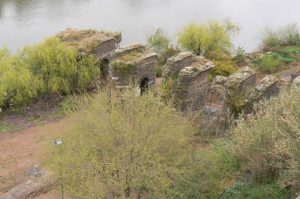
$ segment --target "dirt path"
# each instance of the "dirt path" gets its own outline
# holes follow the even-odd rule
[[[58,135],[62,130],[67,128],[66,122],[65,118],[60,120],[51,122],[42,126],[32,127],[22,131],[9,133],[0,133],[0,195],[4,193],[14,186],[28,179],[29,177],[25,175],[26,171],[31,168],[35,165],[41,165],[43,147],[46,142],[50,142],[53,137]],[[58,193],[53,191],[43,195],[36,198],[38,199],[52,199],[59,198]]]

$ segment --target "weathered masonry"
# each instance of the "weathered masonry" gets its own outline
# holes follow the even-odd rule
[[[143,94],[150,86],[155,87],[156,75],[157,55],[147,49],[143,45],[139,44],[133,45],[118,49],[115,51],[114,58],[110,64],[111,72],[111,78],[114,83],[116,89],[124,87],[131,85],[136,85],[136,87],[138,94]]]
[[[92,30],[88,30],[66,29],[66,30],[56,35],[59,39],[78,51],[83,54],[92,54],[96,56],[100,67],[102,76],[100,80],[104,85],[109,86],[111,90],[115,93],[120,90],[136,85],[138,95],[146,91],[150,86],[154,88],[156,75],[155,70],[157,63],[157,55],[140,44],[136,44],[121,48],[120,47],[120,43],[122,39],[121,33],[113,32],[107,32]]]
[[[244,67],[239,70],[228,77],[218,76],[211,82],[209,80],[209,75],[215,64],[202,57],[199,57],[187,52],[183,52],[169,59],[163,69],[163,77],[166,79],[171,78],[176,79],[176,84],[174,92],[175,101],[178,109],[184,111],[193,111],[198,110],[203,112],[202,121],[211,126],[210,128],[215,128],[215,132],[223,132],[229,125],[230,118],[232,118],[236,113],[245,112],[251,112],[253,104],[265,98],[269,98],[278,94],[279,90],[279,80],[271,75],[264,77],[261,81],[257,83],[256,72],[249,67]]]

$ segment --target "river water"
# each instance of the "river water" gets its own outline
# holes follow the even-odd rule
[[[177,31],[190,21],[201,22],[211,19],[221,20],[225,18],[229,18],[238,24],[241,28],[239,35],[234,38],[235,46],[241,46],[248,50],[253,50],[257,47],[259,38],[262,31],[266,26],[275,27],[287,24],[300,22],[300,0],[0,0],[0,47],[6,45],[13,51],[25,45],[37,42],[68,27],[85,28],[92,28],[116,31],[121,31],[123,34],[123,44],[142,42],[146,42],[146,36],[157,28],[163,28],[167,34],[175,40]]]

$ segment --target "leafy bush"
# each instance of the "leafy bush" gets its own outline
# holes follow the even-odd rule
[[[236,67],[235,67],[233,62],[230,56],[220,53],[216,52],[212,52],[210,53],[212,56],[212,53],[214,57],[218,57],[218,59],[214,59],[213,61],[215,65],[215,66],[210,74],[211,79],[212,78],[218,75],[227,76],[231,75],[235,70],[236,72]]]
[[[277,55],[273,54],[269,54],[265,55],[257,61],[258,67],[261,70],[268,73],[272,73],[276,72],[283,63],[279,60]]]
[[[170,45],[170,39],[166,36],[165,35],[162,29],[158,28],[155,32],[155,33],[149,36],[148,37],[147,42],[148,40],[148,46],[154,50],[158,55],[162,54]]]
[[[0,107],[14,105],[23,105],[31,101],[33,98],[54,93],[69,94],[73,92],[83,91],[94,81],[99,73],[95,58],[90,56],[77,54],[77,52],[67,47],[56,38],[50,38],[41,43],[34,46],[26,47],[17,54],[12,57],[7,49],[0,50]]]
[[[68,94],[72,92],[81,91],[87,88],[90,83],[95,80],[99,72],[99,69],[96,65],[96,60],[94,57],[83,55],[78,55],[77,52],[69,48],[63,43],[60,42],[58,38],[53,37],[46,40],[40,44],[33,46],[25,48],[19,55],[24,67],[28,68],[32,72],[33,76],[37,77],[39,81],[43,83],[43,88],[39,91],[43,94],[56,93]]]
[[[222,75],[227,76],[231,74],[235,69],[231,56],[231,52],[233,45],[231,39],[231,35],[239,31],[239,29],[233,22],[227,21],[221,23],[217,21],[210,21],[207,23],[202,24],[192,23],[189,24],[179,33],[178,42],[184,49],[194,52],[195,54],[204,56],[210,59],[214,62],[216,66],[213,70],[211,74],[211,78],[217,75]]]
[[[71,130],[67,132],[63,137],[64,143],[61,148],[51,149],[51,160],[49,164],[59,176],[60,170],[60,165],[62,166],[66,188],[72,197],[79,198],[138,198],[142,195],[146,195],[150,198],[175,198],[177,195],[180,199],[182,194],[173,187],[177,187],[177,181],[184,181],[183,176],[190,170],[190,165],[193,161],[191,156],[192,150],[189,140],[190,135],[194,130],[190,122],[179,114],[169,105],[162,105],[159,99],[151,94],[146,94],[140,97],[133,97],[133,90],[123,95],[128,97],[123,102],[118,103],[110,102],[109,96],[103,92],[94,96],[89,102],[81,104],[79,112],[72,112],[70,120]],[[61,151],[58,154],[56,150]]]
[[[269,28],[264,30],[262,37],[261,45],[262,47],[265,51],[270,50],[273,48],[277,48],[281,46],[291,46],[300,45],[300,30],[297,24],[288,24],[288,25],[280,27],[276,29],[271,29]]]
[[[10,56],[8,49],[2,49],[0,52],[0,106],[7,106],[15,104],[18,105],[23,104],[29,102],[31,98],[35,97],[37,95],[37,91],[40,84],[32,75],[30,71],[26,68],[22,67],[19,63],[18,59],[16,57]]]
[[[259,182],[269,181],[267,180],[277,181],[284,187],[292,188],[298,192],[300,189],[300,176],[299,172],[300,164],[300,139],[299,135],[300,125],[300,87],[294,87],[291,91],[287,91],[281,94],[275,99],[265,103],[264,105],[255,115],[249,116],[248,120],[240,120],[237,126],[232,132],[232,138],[235,143],[235,153],[239,156],[242,161],[242,166],[243,170],[251,172]]]
[[[163,79],[160,89],[160,92],[163,99],[168,101],[172,99],[174,95],[174,90],[177,84],[177,82],[178,74],[177,74],[172,77],[167,78]]]
[[[210,21],[207,23],[202,24],[192,23],[188,24],[179,34],[178,39],[178,43],[185,49],[193,52],[198,55],[202,55],[211,59],[218,58],[209,54],[212,52],[221,52],[225,54],[230,54],[232,46],[233,46],[230,37],[232,33],[236,33],[238,31],[238,27],[234,24],[229,21],[225,21],[223,24],[217,21]]]
[[[233,59],[236,64],[243,64],[245,61],[245,51],[242,47],[238,47],[235,52],[235,57],[234,55]]]
[[[180,191],[184,194],[185,198],[206,199],[213,199],[218,198],[221,196],[225,189],[231,187],[235,180],[236,175],[239,168],[239,162],[236,156],[231,151],[230,141],[224,139],[220,139],[209,145],[204,148],[202,148],[196,152],[194,157],[196,161],[190,171],[186,173],[187,177],[185,182],[179,182]]]
[[[164,66],[167,61],[167,59],[179,53],[181,51],[176,47],[175,47],[171,44],[170,39],[166,36],[162,30],[163,29],[157,29],[156,32],[148,37],[148,44],[146,44],[158,54],[158,65],[156,69],[156,73],[157,77],[161,77],[162,75],[162,66]]]
[[[277,185],[273,183],[274,184],[266,184],[268,183],[263,184],[239,182],[229,189],[228,188],[222,196],[221,199],[239,199],[243,198],[252,199],[260,199],[264,198],[273,199],[289,199],[291,198],[290,194]]]

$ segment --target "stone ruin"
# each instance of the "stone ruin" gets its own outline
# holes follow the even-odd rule
[[[209,74],[213,68],[214,64],[208,60],[203,57],[199,57],[192,55],[194,54],[183,52],[185,53],[180,53],[175,57],[169,59],[166,64],[163,68],[163,77],[172,76],[177,76],[177,83],[174,94],[177,102],[178,107],[182,110],[190,109],[195,110],[204,105],[206,94],[208,89],[209,81]]]
[[[121,33],[117,32],[110,32],[98,31],[90,29],[82,30],[69,28],[56,35],[60,40],[81,53],[89,54],[93,54],[97,56],[97,58],[102,59],[106,59],[111,60],[113,56],[113,52],[117,49],[122,39]]]
[[[279,79],[275,78],[274,76],[268,75],[258,82],[257,83],[256,71],[248,67],[243,67],[228,77],[216,76],[210,83],[209,75],[215,64],[204,58],[195,56],[191,53],[183,52],[169,59],[163,69],[163,77],[166,79],[176,77],[176,84],[174,92],[174,96],[177,108],[183,111],[190,111],[201,110],[203,114],[201,118],[202,122],[204,123],[216,133],[224,132],[229,127],[231,119],[237,113],[243,112],[250,113],[253,109],[253,105],[263,99],[272,97],[277,95],[281,86]]]
[[[111,78],[113,87],[117,89],[130,86],[131,85],[136,85],[138,95],[143,94],[150,86],[154,87],[156,79],[156,67],[158,58],[156,54],[150,51],[140,44],[135,44],[123,48],[117,49],[114,54],[114,58],[110,64],[111,72]]]
[[[136,44],[120,48],[122,37],[121,33],[115,32],[109,32],[90,30],[66,29],[66,30],[56,35],[60,40],[78,51],[82,54],[91,54],[96,56],[101,72],[101,76],[100,80],[102,84],[109,87],[114,95],[118,90],[122,90],[123,88],[127,88],[133,85],[137,85],[137,95],[141,94],[147,90],[150,85],[155,85],[157,59],[157,55],[151,51],[141,44]]]

